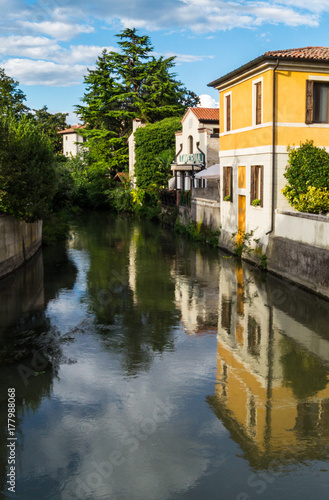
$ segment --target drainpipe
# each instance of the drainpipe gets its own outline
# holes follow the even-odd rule
[[[177,159],[181,152],[183,148],[183,144],[180,144],[180,148],[179,150],[175,156],[174,164],[178,165],[177,164]],[[175,178],[175,190],[177,190],[177,171],[176,169],[174,174]]]
[[[183,144],[180,144],[180,148],[178,152],[175,156],[175,161],[177,164],[177,159],[181,152],[183,148]]]
[[[279,59],[278,59],[275,66],[273,70],[273,113],[272,136],[272,202],[271,225],[271,229],[265,234],[267,235],[273,232],[274,224],[274,215],[275,207],[274,209],[275,189],[275,183],[274,185],[275,177],[275,167],[276,145],[276,116],[275,112],[276,100],[276,71],[278,67],[279,63]]]
[[[202,165],[205,169],[205,154],[199,147],[200,142],[198,142],[197,141],[196,146],[198,150],[202,155],[203,159]],[[204,188],[205,181],[203,180],[202,184]],[[193,184],[194,182],[194,177],[193,179]]]

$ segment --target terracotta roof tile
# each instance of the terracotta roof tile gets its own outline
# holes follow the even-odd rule
[[[77,129],[82,129],[86,127],[87,126],[83,125],[77,124],[79,125],[74,125],[69,128],[58,132],[58,134],[65,134],[70,133],[77,132]]]
[[[219,120],[219,108],[211,108],[199,107],[191,108],[193,107],[189,108],[188,108],[183,117],[181,121],[182,124],[191,110],[191,112],[193,112],[200,122],[201,121],[214,121],[218,122]]]
[[[281,58],[292,58],[301,59],[324,60],[329,60],[329,47],[311,47],[307,47],[292,49],[273,51],[269,51],[264,54],[264,56],[269,56]]]
[[[273,51],[269,51],[264,54],[223,76],[209,83],[208,86],[212,87],[216,87],[226,82],[231,78],[235,77],[256,66],[270,60],[279,59],[284,60],[284,59],[292,61],[295,60],[297,64],[300,61],[325,62],[329,62],[329,47],[313,47],[309,46],[307,47]]]
[[[219,121],[219,108],[211,108],[197,107],[195,108],[188,108],[192,110],[192,111],[200,121]]]

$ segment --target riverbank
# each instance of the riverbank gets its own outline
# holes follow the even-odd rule
[[[22,221],[19,221],[13,217],[5,214],[0,214],[0,279],[4,277],[21,266],[35,254],[41,246],[42,242],[42,221],[38,221],[33,223],[26,223]]]

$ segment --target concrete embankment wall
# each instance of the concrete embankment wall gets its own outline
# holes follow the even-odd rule
[[[42,220],[34,223],[26,223],[22,221],[19,221],[12,217],[4,214],[0,214],[0,279],[16,269],[33,256],[40,247],[42,242]]]
[[[208,188],[196,188],[192,189],[191,215],[193,220],[197,222],[202,221],[207,226],[214,230],[218,230],[220,226],[220,201],[217,181],[208,181]]]
[[[329,299],[329,217],[321,215],[307,214],[282,210],[277,210],[275,216],[275,234],[270,237],[267,255],[268,270],[299,284]]]

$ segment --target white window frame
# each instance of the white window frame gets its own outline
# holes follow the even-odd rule
[[[232,91],[231,91],[224,94],[224,132],[230,133],[232,130]],[[230,126],[231,126],[230,130],[227,130],[227,101],[226,99],[229,95],[230,97]]]
[[[261,77],[257,79],[252,81],[252,126],[254,127],[258,127],[262,126],[264,122],[263,117],[263,91],[264,87],[263,82],[263,77]],[[256,85],[257,83],[261,83],[261,122],[260,124],[256,124],[256,98],[257,100],[256,91]]]

